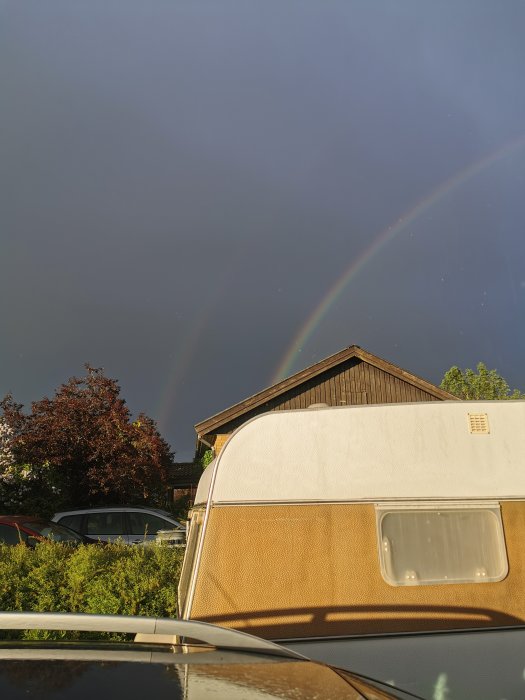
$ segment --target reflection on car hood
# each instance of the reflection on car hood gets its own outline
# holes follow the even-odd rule
[[[0,629],[16,634],[14,630],[37,630],[126,632],[134,635],[134,642],[48,642],[0,641],[0,697],[15,700],[42,698],[49,700],[114,700],[116,694],[127,699],[153,697],[157,700],[211,700],[218,698],[258,700],[278,698],[293,700],[377,700],[407,697],[394,691],[383,691],[346,672],[339,671],[271,642],[237,631],[195,621],[156,618],[54,613],[0,613]],[[206,646],[188,645],[189,638],[206,641]]]
[[[85,647],[81,645],[52,645],[45,648],[31,643],[6,646],[0,642],[0,697],[12,700],[26,700],[30,698],[45,698],[49,700],[114,700],[116,696],[129,700],[150,698],[176,700],[278,700],[379,700],[404,697],[383,692],[347,674],[341,674],[319,663],[253,654],[214,650],[184,648],[180,650],[152,650],[148,645],[118,644]]]

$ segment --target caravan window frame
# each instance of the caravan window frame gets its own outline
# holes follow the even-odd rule
[[[419,504],[376,504],[376,518],[380,569],[383,579],[391,586],[406,586],[477,583],[492,583],[502,581],[508,574],[508,560],[500,506],[498,502],[482,503],[464,502],[460,503],[430,502]]]

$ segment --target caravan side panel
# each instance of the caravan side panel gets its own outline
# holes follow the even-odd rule
[[[211,508],[189,617],[240,629],[265,637],[276,639],[512,625],[525,622],[525,547],[523,543],[525,528],[525,501],[506,501],[501,507],[509,569],[504,579],[497,582],[403,586],[392,586],[385,581],[380,571],[375,509],[373,504],[321,504],[250,506],[216,506]]]

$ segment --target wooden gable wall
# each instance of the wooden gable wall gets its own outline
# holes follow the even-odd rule
[[[214,431],[215,435],[225,436],[251,418],[268,411],[307,408],[314,403],[324,403],[331,406],[348,405],[415,402],[440,400],[436,396],[413,384],[391,374],[356,357],[353,357],[311,378],[249,411],[218,426]]]

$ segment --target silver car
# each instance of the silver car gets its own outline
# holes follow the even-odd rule
[[[159,509],[137,506],[105,506],[56,512],[51,519],[95,540],[112,541],[119,539],[128,544],[138,544],[162,539],[168,540],[170,544],[181,545],[185,543],[186,533],[185,526],[172,517],[170,513]]]

